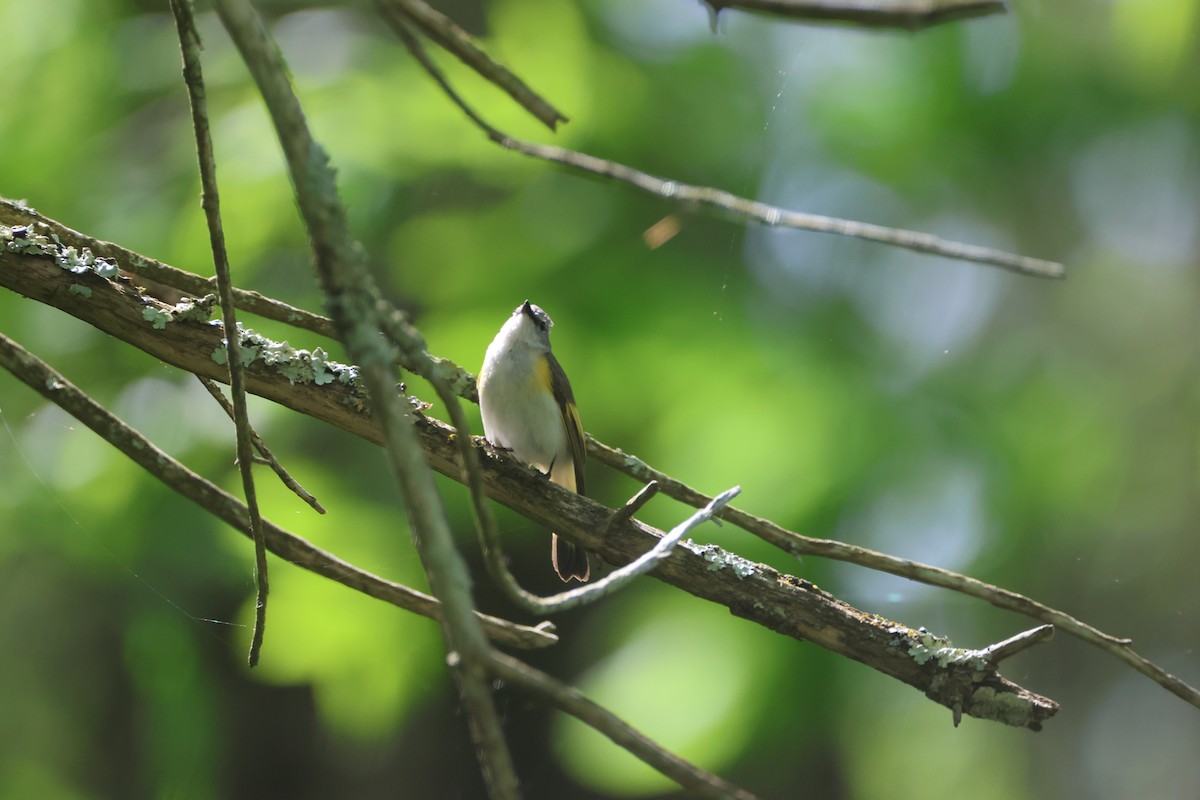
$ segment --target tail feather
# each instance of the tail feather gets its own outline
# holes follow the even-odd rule
[[[552,534],[552,562],[555,570],[562,581],[568,582],[574,579],[586,583],[590,577],[590,565],[587,551],[571,542]],[[550,471],[551,481],[573,491],[579,491],[582,475],[573,461],[563,459],[562,464],[552,464]]]
[[[552,561],[554,569],[562,581],[567,582],[573,579],[585,582],[589,580],[590,574],[590,565],[587,551],[571,542],[560,538],[556,534],[552,534]]]

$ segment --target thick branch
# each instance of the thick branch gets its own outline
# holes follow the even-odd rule
[[[216,287],[214,278],[206,278],[147,257],[116,244],[88,236],[40,214],[33,209],[0,197],[0,225],[12,227],[26,225],[37,222],[47,225],[63,244],[81,250],[86,247],[99,257],[112,259],[120,265],[121,270],[135,276],[134,282],[161,285],[193,297],[200,298],[212,293]],[[251,312],[261,317],[278,321],[330,338],[337,338],[331,319],[265,296],[258,292],[233,288],[235,304],[238,309]]]

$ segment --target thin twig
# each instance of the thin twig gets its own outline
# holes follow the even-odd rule
[[[1055,628],[1051,625],[1043,625],[1033,629],[1019,633],[1005,640],[983,648],[980,652],[991,664],[998,665],[1003,661],[1035,645],[1049,641],[1053,638]]]
[[[417,27],[425,34],[484,78],[499,87],[531,114],[553,131],[559,122],[567,122],[568,118],[530,88],[516,75],[490,57],[479,45],[476,40],[464,31],[452,20],[429,6],[421,0],[375,0],[382,17],[394,28],[402,27],[405,20]]]
[[[252,441],[260,456],[253,459],[254,463],[260,463],[270,467],[277,475],[283,484],[318,513],[325,514],[326,510],[320,502],[291,476],[278,460],[263,439],[251,425],[250,432]],[[235,413],[234,408],[215,382],[202,376],[197,376],[198,380],[229,416],[233,420]]]
[[[54,369],[0,332],[0,365],[24,383],[75,418],[167,486],[249,537],[249,513],[244,504],[163,451],[91,398]],[[401,584],[386,580],[359,568],[264,520],[264,535],[269,549],[281,559],[370,596],[414,613],[436,620],[442,616],[441,605],[436,599]],[[478,615],[492,640],[504,645],[525,649],[546,647],[558,642],[550,622],[530,627],[486,615]]]
[[[659,484],[655,481],[650,481],[632,498],[614,512],[605,527],[605,534],[628,521],[659,492]]]
[[[431,471],[418,442],[411,416],[393,389],[392,351],[381,342],[374,309],[379,292],[366,266],[364,253],[351,236],[328,157],[311,134],[278,47],[247,0],[216,0],[215,7],[261,93],[284,153],[297,202],[309,234],[317,273],[348,357],[359,365],[377,419],[381,422],[387,441],[386,455],[406,504],[415,545],[435,595],[442,601],[444,610],[441,628],[487,787],[496,800],[520,797],[516,774],[486,671],[485,657],[491,649],[475,616],[467,569],[455,546]]]
[[[171,0],[170,4],[177,28],[183,63],[183,77],[189,96],[202,188],[202,204],[209,232],[225,331],[237,332],[236,311],[229,265],[220,213],[220,204],[215,162],[206,106],[206,95],[199,54],[201,46],[189,0]],[[251,433],[246,398],[246,388],[238,335],[228,336],[227,349],[239,470],[248,507],[255,555],[255,574],[257,591],[255,623],[248,658],[250,667],[258,665],[265,630],[266,612],[269,590],[268,566],[253,472]]]
[[[846,236],[943,257],[985,264],[1036,277],[1063,278],[1066,268],[1060,263],[1013,254],[994,249],[947,240],[930,234],[784,209],[738,196],[718,188],[692,185],[655,176],[616,162],[560,147],[522,141],[507,135],[485,121],[457,92],[417,39],[401,25],[393,25],[403,43],[453,103],[494,142],[507,149],[539,159],[561,164],[590,174],[617,179],[647,193],[684,205],[712,207],[742,220],[770,226]]]
[[[599,580],[546,597],[534,595],[519,587],[514,579],[499,578],[502,586],[509,582],[519,590],[514,598],[523,607],[536,613],[547,614],[562,612],[596,601],[621,589],[635,578],[649,573],[659,561],[669,556],[677,544],[694,528],[713,517],[716,512],[741,492],[740,487],[734,487],[715,497],[713,503],[701,509],[660,538],[652,547],[622,567],[613,571]],[[648,486],[644,488],[608,520],[606,529],[619,526],[629,519],[640,504],[637,500],[644,496],[648,500]],[[485,556],[488,560],[489,571],[495,576],[511,575],[505,566],[498,542],[493,542],[490,547],[485,547]],[[483,497],[482,478],[477,496]]]
[[[699,797],[741,800],[755,800],[755,795],[708,772],[664,749],[653,740],[630,725],[602,706],[588,699],[577,690],[566,685],[549,675],[505,654],[495,653],[492,658],[492,670],[502,679],[536,693],[558,709],[579,719],[658,771],[677,782],[688,793]]]
[[[924,2],[889,3],[855,0],[721,0],[703,0],[716,14],[729,7],[778,17],[805,21],[850,23],[857,27],[917,30],[958,20],[1005,13],[1007,9],[1004,0],[936,0]]]
[[[1061,263],[1008,253],[1000,250],[948,240],[926,233],[784,209],[740,196],[713,187],[697,186],[658,177],[618,163],[556,146],[525,142],[505,135],[498,143],[505,148],[537,158],[558,163],[599,176],[614,178],[641,190],[674,202],[714,208],[730,214],[736,218],[769,226],[846,236],[942,257],[989,265],[1026,275],[1047,278],[1063,278],[1066,270]]]

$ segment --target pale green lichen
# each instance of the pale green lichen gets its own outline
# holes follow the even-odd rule
[[[623,453],[623,460],[626,467],[632,469],[641,470],[645,469],[646,463],[636,456],[627,453]]]
[[[170,312],[174,321],[188,321],[207,322],[211,319],[217,300],[216,294],[209,294],[201,298],[194,298],[186,297],[180,300]]]
[[[991,719],[997,719],[1009,725],[1023,727],[1030,724],[1032,707],[1028,699],[1015,692],[997,692],[993,687],[983,686],[973,690],[967,707],[973,715]]]
[[[90,298],[93,293],[91,288],[80,284],[72,284],[68,289],[69,293],[80,295],[86,298]]]
[[[208,322],[216,302],[216,295],[209,294],[202,298],[193,298],[185,297],[177,304],[173,306],[162,306],[154,304],[148,300],[144,300],[147,304],[142,313],[143,318],[152,323],[156,329],[162,330],[171,322],[183,321]]]
[[[317,385],[325,385],[332,382],[335,377],[334,373],[326,368],[329,361],[328,355],[322,348],[317,347],[310,354],[310,361],[313,371],[313,382]]]
[[[352,402],[357,408],[365,407],[365,390],[359,381],[357,368],[330,359],[328,353],[319,347],[311,351],[293,348],[287,341],[279,342],[267,338],[250,329],[244,328],[238,323],[240,361],[244,367],[260,364],[270,368],[287,378],[291,384],[306,384],[325,385],[337,381],[354,389],[357,397]],[[216,363],[227,364],[228,354],[224,340],[221,345],[210,355]]]
[[[155,329],[160,330],[165,329],[167,323],[171,321],[172,317],[169,311],[152,306],[146,306],[142,312],[143,319],[151,323]]]
[[[0,242],[7,251],[20,254],[33,255],[55,255],[56,247],[49,237],[38,233],[33,224],[23,226],[0,226]]]
[[[898,634],[903,637],[898,642],[908,641],[908,655],[921,666],[934,659],[939,667],[957,666],[978,671],[986,670],[989,666],[987,658],[980,651],[954,647],[949,638],[936,636],[922,627],[915,631],[907,628],[890,628],[889,633]]]
[[[693,551],[709,562],[708,571],[719,571],[729,567],[738,578],[746,578],[756,573],[756,564],[713,544],[697,545],[689,539],[687,543]]]
[[[24,226],[0,226],[0,245],[10,252],[28,255],[43,255],[53,257],[58,265],[65,270],[78,274],[92,272],[109,279],[115,278],[120,272],[113,259],[95,256],[87,246],[79,250],[73,246],[64,245],[56,233],[43,223],[35,222]]]

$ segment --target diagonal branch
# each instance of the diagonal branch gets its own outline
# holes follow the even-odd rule
[[[403,27],[407,21],[484,78],[497,86],[549,128],[554,131],[559,122],[567,122],[568,118],[530,88],[517,76],[486,53],[476,40],[459,27],[454,21],[432,8],[421,0],[376,0],[376,6],[389,25]]]
[[[196,298],[203,298],[214,290],[214,280],[163,263],[113,243],[94,238],[70,228],[58,221],[44,216],[32,208],[0,197],[0,225],[9,227],[24,226],[37,223],[47,226],[52,234],[64,245],[80,251],[86,247],[97,257],[110,259],[120,264],[121,270],[150,283],[161,284]],[[282,322],[330,338],[336,338],[333,322],[328,318],[252,291],[234,287],[233,292],[236,307],[264,318]]]

